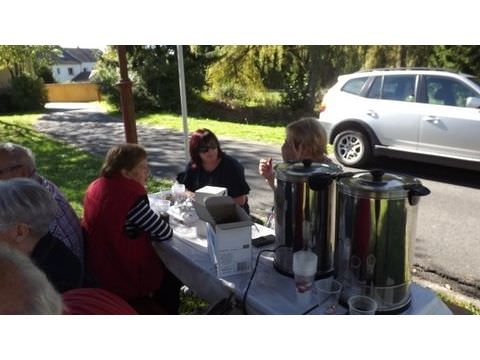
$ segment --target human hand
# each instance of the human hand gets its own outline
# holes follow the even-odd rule
[[[272,162],[272,158],[265,159],[261,158],[259,162],[259,174],[261,175],[268,180],[273,179],[274,175]]]

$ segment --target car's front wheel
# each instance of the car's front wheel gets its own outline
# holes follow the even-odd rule
[[[334,152],[338,161],[344,165],[349,166],[353,166],[355,167],[365,165],[370,160],[372,155],[370,143],[367,137],[362,132],[355,130],[347,130],[339,133],[334,140]]]

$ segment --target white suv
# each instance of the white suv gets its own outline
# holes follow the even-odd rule
[[[402,68],[400,69],[377,69],[339,76],[337,83],[327,92],[322,101],[319,120],[327,132],[329,142],[333,144],[336,158],[345,166],[363,166],[375,155],[385,155],[480,170],[480,80],[473,76],[440,69],[416,68]]]

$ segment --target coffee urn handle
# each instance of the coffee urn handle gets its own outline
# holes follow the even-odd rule
[[[431,192],[428,188],[420,184],[410,184],[412,185],[407,185],[406,184],[405,189],[409,191],[408,196],[409,204],[413,206],[418,204],[419,201],[421,196],[425,196],[430,194]]]

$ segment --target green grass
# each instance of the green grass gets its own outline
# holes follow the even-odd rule
[[[101,100],[101,101],[94,102],[96,103],[105,109],[105,111],[109,114],[113,116],[115,115],[119,115],[120,113],[119,109],[116,106],[105,100]]]
[[[58,186],[72,205],[78,216],[82,216],[83,208],[83,197],[88,184],[98,176],[103,158],[77,149],[73,147],[51,139],[33,129],[32,125],[38,117],[37,113],[27,115],[0,116],[0,140],[6,142],[13,142],[30,148],[35,155],[38,172],[50,180]],[[171,180],[151,178],[148,183],[148,188],[153,192],[169,188],[172,184]]]
[[[454,298],[442,292],[437,292],[437,294],[440,298],[443,301],[448,304],[452,304],[462,308],[465,309],[471,313],[475,315],[480,315],[480,308],[479,308],[474,305],[470,303],[457,300]]]
[[[209,304],[205,301],[193,294],[185,294],[181,293],[180,295],[181,305],[180,303],[179,313],[183,315],[203,314],[208,308]]]
[[[79,216],[82,216],[82,205],[84,193],[88,185],[97,175],[101,165],[102,159],[93,155],[53,140],[33,129],[32,125],[39,115],[37,114],[31,114],[27,115],[0,116],[0,138],[4,141],[14,142],[30,148],[35,155],[38,172],[46,177],[59,186]]]
[[[250,125],[207,119],[209,118],[198,118],[188,116],[188,129],[190,133],[199,128],[207,128],[214,132],[220,139],[227,138],[240,139],[278,145],[282,144],[285,136],[285,126],[280,126]],[[144,125],[162,127],[174,129],[179,131],[183,131],[183,121],[181,115],[160,113],[160,114],[137,115],[137,123]]]
[[[227,138],[259,142],[267,144],[278,145],[282,145],[285,137],[285,126],[281,125],[270,126],[262,125],[241,124],[233,122],[214,120],[206,118],[200,118],[188,116],[188,129],[189,133],[199,128],[207,128],[214,132],[220,139]],[[167,128],[183,132],[183,120],[181,115],[168,113],[157,113],[155,114],[137,114],[136,122],[141,125]],[[115,107],[106,101],[100,101],[99,104],[104,107],[109,114],[117,116],[119,114]],[[327,145],[327,152],[332,155],[333,149],[332,145]]]

